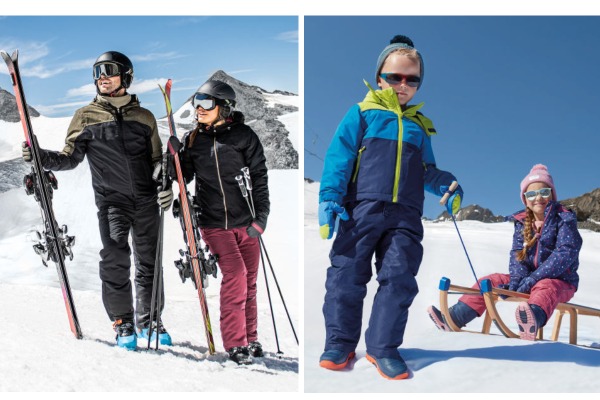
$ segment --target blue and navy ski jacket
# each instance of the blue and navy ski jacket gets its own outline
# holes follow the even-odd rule
[[[541,230],[540,235],[535,245],[528,249],[526,259],[521,262],[517,260],[517,253],[523,249],[523,232],[526,215],[526,210],[520,211],[507,218],[515,223],[512,248],[510,254],[509,272],[511,281],[519,281],[528,276],[534,278],[536,282],[547,278],[563,280],[577,288],[579,280],[577,271],[579,264],[579,253],[582,246],[582,239],[578,231],[576,215],[557,202],[550,201],[546,207],[544,223]]]
[[[370,89],[363,102],[355,105],[347,112],[337,129],[327,152],[321,181],[319,201],[335,201],[341,204],[358,200],[372,200],[399,203],[414,207],[422,214],[425,190],[439,196],[444,195],[441,186],[449,186],[455,178],[451,173],[437,169],[431,143],[431,135],[435,133],[432,123],[418,111],[424,103],[401,109],[397,96],[392,87],[382,90],[374,90],[367,84]]]

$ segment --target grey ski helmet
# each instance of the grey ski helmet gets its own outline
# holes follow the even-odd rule
[[[115,64],[118,68],[118,72],[121,78],[121,86],[126,89],[129,88],[133,80],[134,72],[133,65],[130,59],[122,53],[115,51],[109,51],[100,55],[96,60],[93,66],[93,73],[94,83],[100,78],[100,74],[103,73],[108,76],[115,76],[115,74],[107,75],[103,69],[99,66],[108,64],[110,65]]]

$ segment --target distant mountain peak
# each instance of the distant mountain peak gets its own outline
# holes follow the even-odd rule
[[[218,70],[210,76],[209,80],[220,80],[230,85],[236,93],[236,110],[243,113],[247,124],[257,133],[263,146],[267,160],[267,168],[272,169],[298,169],[298,153],[289,138],[289,133],[285,125],[278,118],[287,114],[298,112],[298,107],[294,105],[297,101],[286,101],[285,98],[298,95],[278,90],[270,92],[258,86],[250,85],[231,76],[222,70]],[[186,129],[191,130],[196,126],[195,111],[191,104],[193,94],[185,102],[174,114],[176,122]],[[206,82],[202,82],[198,87],[199,88]]]
[[[491,210],[487,209],[475,204],[461,208],[454,218],[458,221],[472,220],[477,221],[488,223],[499,222],[503,222],[505,219],[505,217],[500,215],[496,217]],[[444,211],[435,221],[445,221],[452,220],[448,212]]]
[[[14,95],[6,90],[0,87],[0,120],[8,122],[20,122],[20,116],[16,102],[16,99]],[[29,113],[31,117],[39,117],[40,113],[32,107],[28,106]]]
[[[600,188],[596,188],[590,192],[574,198],[562,200],[559,202],[565,207],[570,209],[576,213],[578,222],[578,227],[581,229],[589,229],[600,233]]]

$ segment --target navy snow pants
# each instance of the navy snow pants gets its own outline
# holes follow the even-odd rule
[[[372,276],[372,259],[375,254],[375,268],[379,285],[374,300],[368,328],[365,334],[366,345],[368,354],[375,357],[399,358],[397,349],[402,343],[408,316],[408,310],[418,292],[418,286],[415,278],[422,260],[423,251],[421,243],[423,236],[423,230],[420,212],[412,207],[388,202],[365,200],[345,206],[350,215],[349,221],[340,221],[339,229],[330,254],[331,266],[327,271],[326,292],[323,310],[326,328],[326,339],[325,350],[335,349],[347,352],[355,351],[361,332],[363,300],[367,292],[367,284]]]
[[[99,264],[100,276],[102,283],[102,298],[107,313],[111,320],[115,321],[119,319],[134,320],[133,291],[130,279],[131,258],[131,249],[129,243],[129,237],[131,233],[134,256],[136,304],[135,311],[136,323],[139,328],[148,328],[151,302],[159,223],[159,209],[158,204],[154,203],[138,209],[114,206],[106,206],[101,208],[98,213],[100,232],[103,248],[100,252],[101,260]],[[162,312],[164,304],[164,295],[162,295],[163,302],[160,308]]]

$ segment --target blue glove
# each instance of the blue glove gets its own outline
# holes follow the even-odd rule
[[[505,290],[510,290],[508,284],[501,284],[497,286],[497,288]],[[503,295],[498,295],[503,299],[505,299],[509,296]]]
[[[449,186],[440,186],[440,190],[444,193],[449,193],[450,195],[447,200],[446,204],[446,208],[449,214],[453,215],[457,214],[461,207],[461,203],[464,195],[463,191],[460,185],[453,191],[449,191]]]
[[[324,201],[319,204],[319,209],[318,213],[320,229],[320,235],[322,239],[331,239],[335,228],[335,224],[337,217],[338,217],[346,221],[349,219],[349,215],[344,208],[334,201]]]
[[[515,291],[522,293],[530,293],[531,288],[535,285],[536,281],[536,280],[530,277],[526,277],[520,282],[518,287]]]
[[[515,280],[511,279],[510,283],[508,287],[508,290],[513,291],[517,291],[517,289],[519,286],[520,281],[517,277]]]

